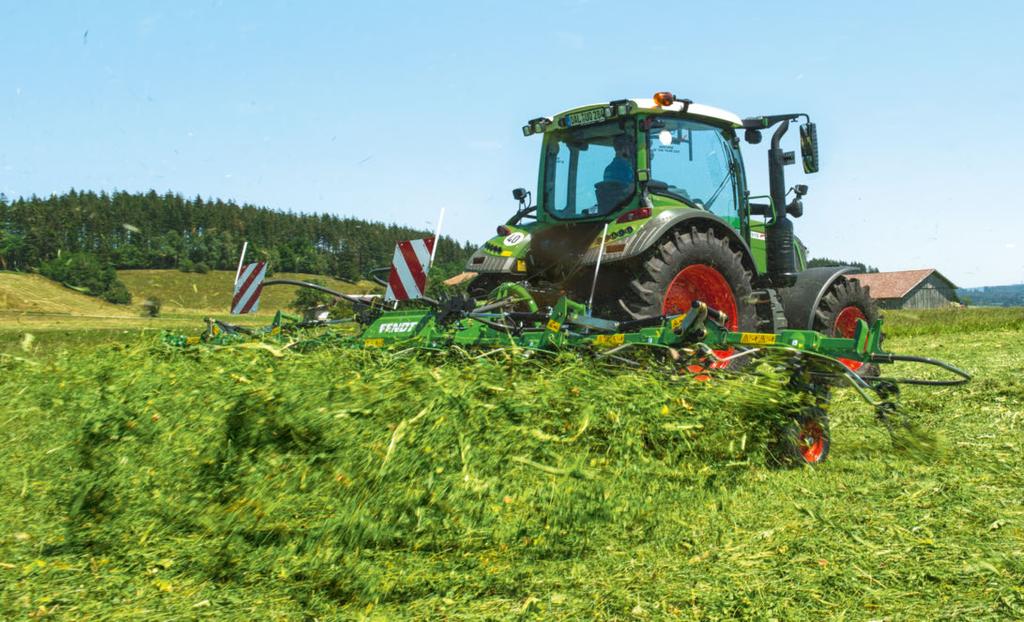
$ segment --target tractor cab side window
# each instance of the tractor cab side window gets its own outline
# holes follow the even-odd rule
[[[720,128],[688,120],[657,117],[652,117],[649,122],[648,138],[651,172],[651,181],[648,186],[651,192],[674,198],[681,198],[699,208],[706,209],[738,226],[737,192],[733,170],[732,146]]]
[[[549,214],[560,220],[586,219],[610,214],[630,200],[635,192],[635,140],[616,123],[587,126],[562,132],[546,146],[545,161],[544,205]]]

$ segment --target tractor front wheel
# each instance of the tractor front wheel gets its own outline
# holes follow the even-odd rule
[[[633,317],[645,317],[684,313],[690,309],[693,302],[699,300],[728,315],[727,329],[734,331],[757,331],[761,328],[752,294],[752,273],[744,264],[742,254],[731,247],[728,240],[711,230],[701,230],[694,226],[688,231],[672,230],[650,249],[633,272],[619,300],[620,307]],[[727,357],[732,351],[715,351],[718,357]],[[735,363],[719,364],[714,367],[732,367]]]

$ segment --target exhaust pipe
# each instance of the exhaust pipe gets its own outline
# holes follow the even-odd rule
[[[794,285],[797,279],[796,257],[794,251],[794,229],[792,221],[788,217],[785,199],[786,193],[784,166],[795,162],[795,152],[783,152],[780,146],[780,141],[788,129],[790,120],[783,120],[773,134],[769,155],[769,186],[774,212],[771,224],[766,227],[766,254],[768,275],[774,287],[788,287]]]

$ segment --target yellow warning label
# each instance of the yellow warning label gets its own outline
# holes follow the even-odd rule
[[[610,335],[597,335],[594,342],[597,345],[603,345],[612,346],[624,344],[624,334],[614,334]]]
[[[670,320],[670,327],[674,332],[680,326],[685,318],[685,315],[680,315]]]
[[[777,336],[774,334],[752,333],[741,333],[740,343],[746,345],[771,345],[776,343]]]
[[[196,345],[200,342],[200,338],[197,336],[190,336],[186,338],[186,344],[189,345]]]
[[[554,320],[550,320],[547,324],[547,329],[552,332],[559,332],[561,327],[560,323]]]
[[[371,339],[364,339],[364,347],[371,348],[375,348],[373,347],[379,348],[384,346],[384,340],[381,338],[375,338]]]

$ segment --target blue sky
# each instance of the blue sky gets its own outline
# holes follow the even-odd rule
[[[788,181],[811,186],[796,230],[815,256],[857,259],[887,270],[936,267],[961,287],[1024,282],[1024,207],[1017,205],[1024,158],[1014,123],[1024,119],[1024,44],[1020,35],[1024,4],[1012,2],[793,3],[707,2],[635,3],[588,1],[424,3],[262,2],[0,2],[0,191],[10,197],[78,189],[173,190],[304,212],[325,212],[425,226],[446,206],[446,233],[481,243],[514,209],[512,187],[535,188],[539,139],[521,137],[522,122],[578,105],[652,94],[661,89],[745,115],[807,111],[818,124],[823,172],[806,177],[790,166]],[[767,192],[764,144],[743,148],[754,191]]]

